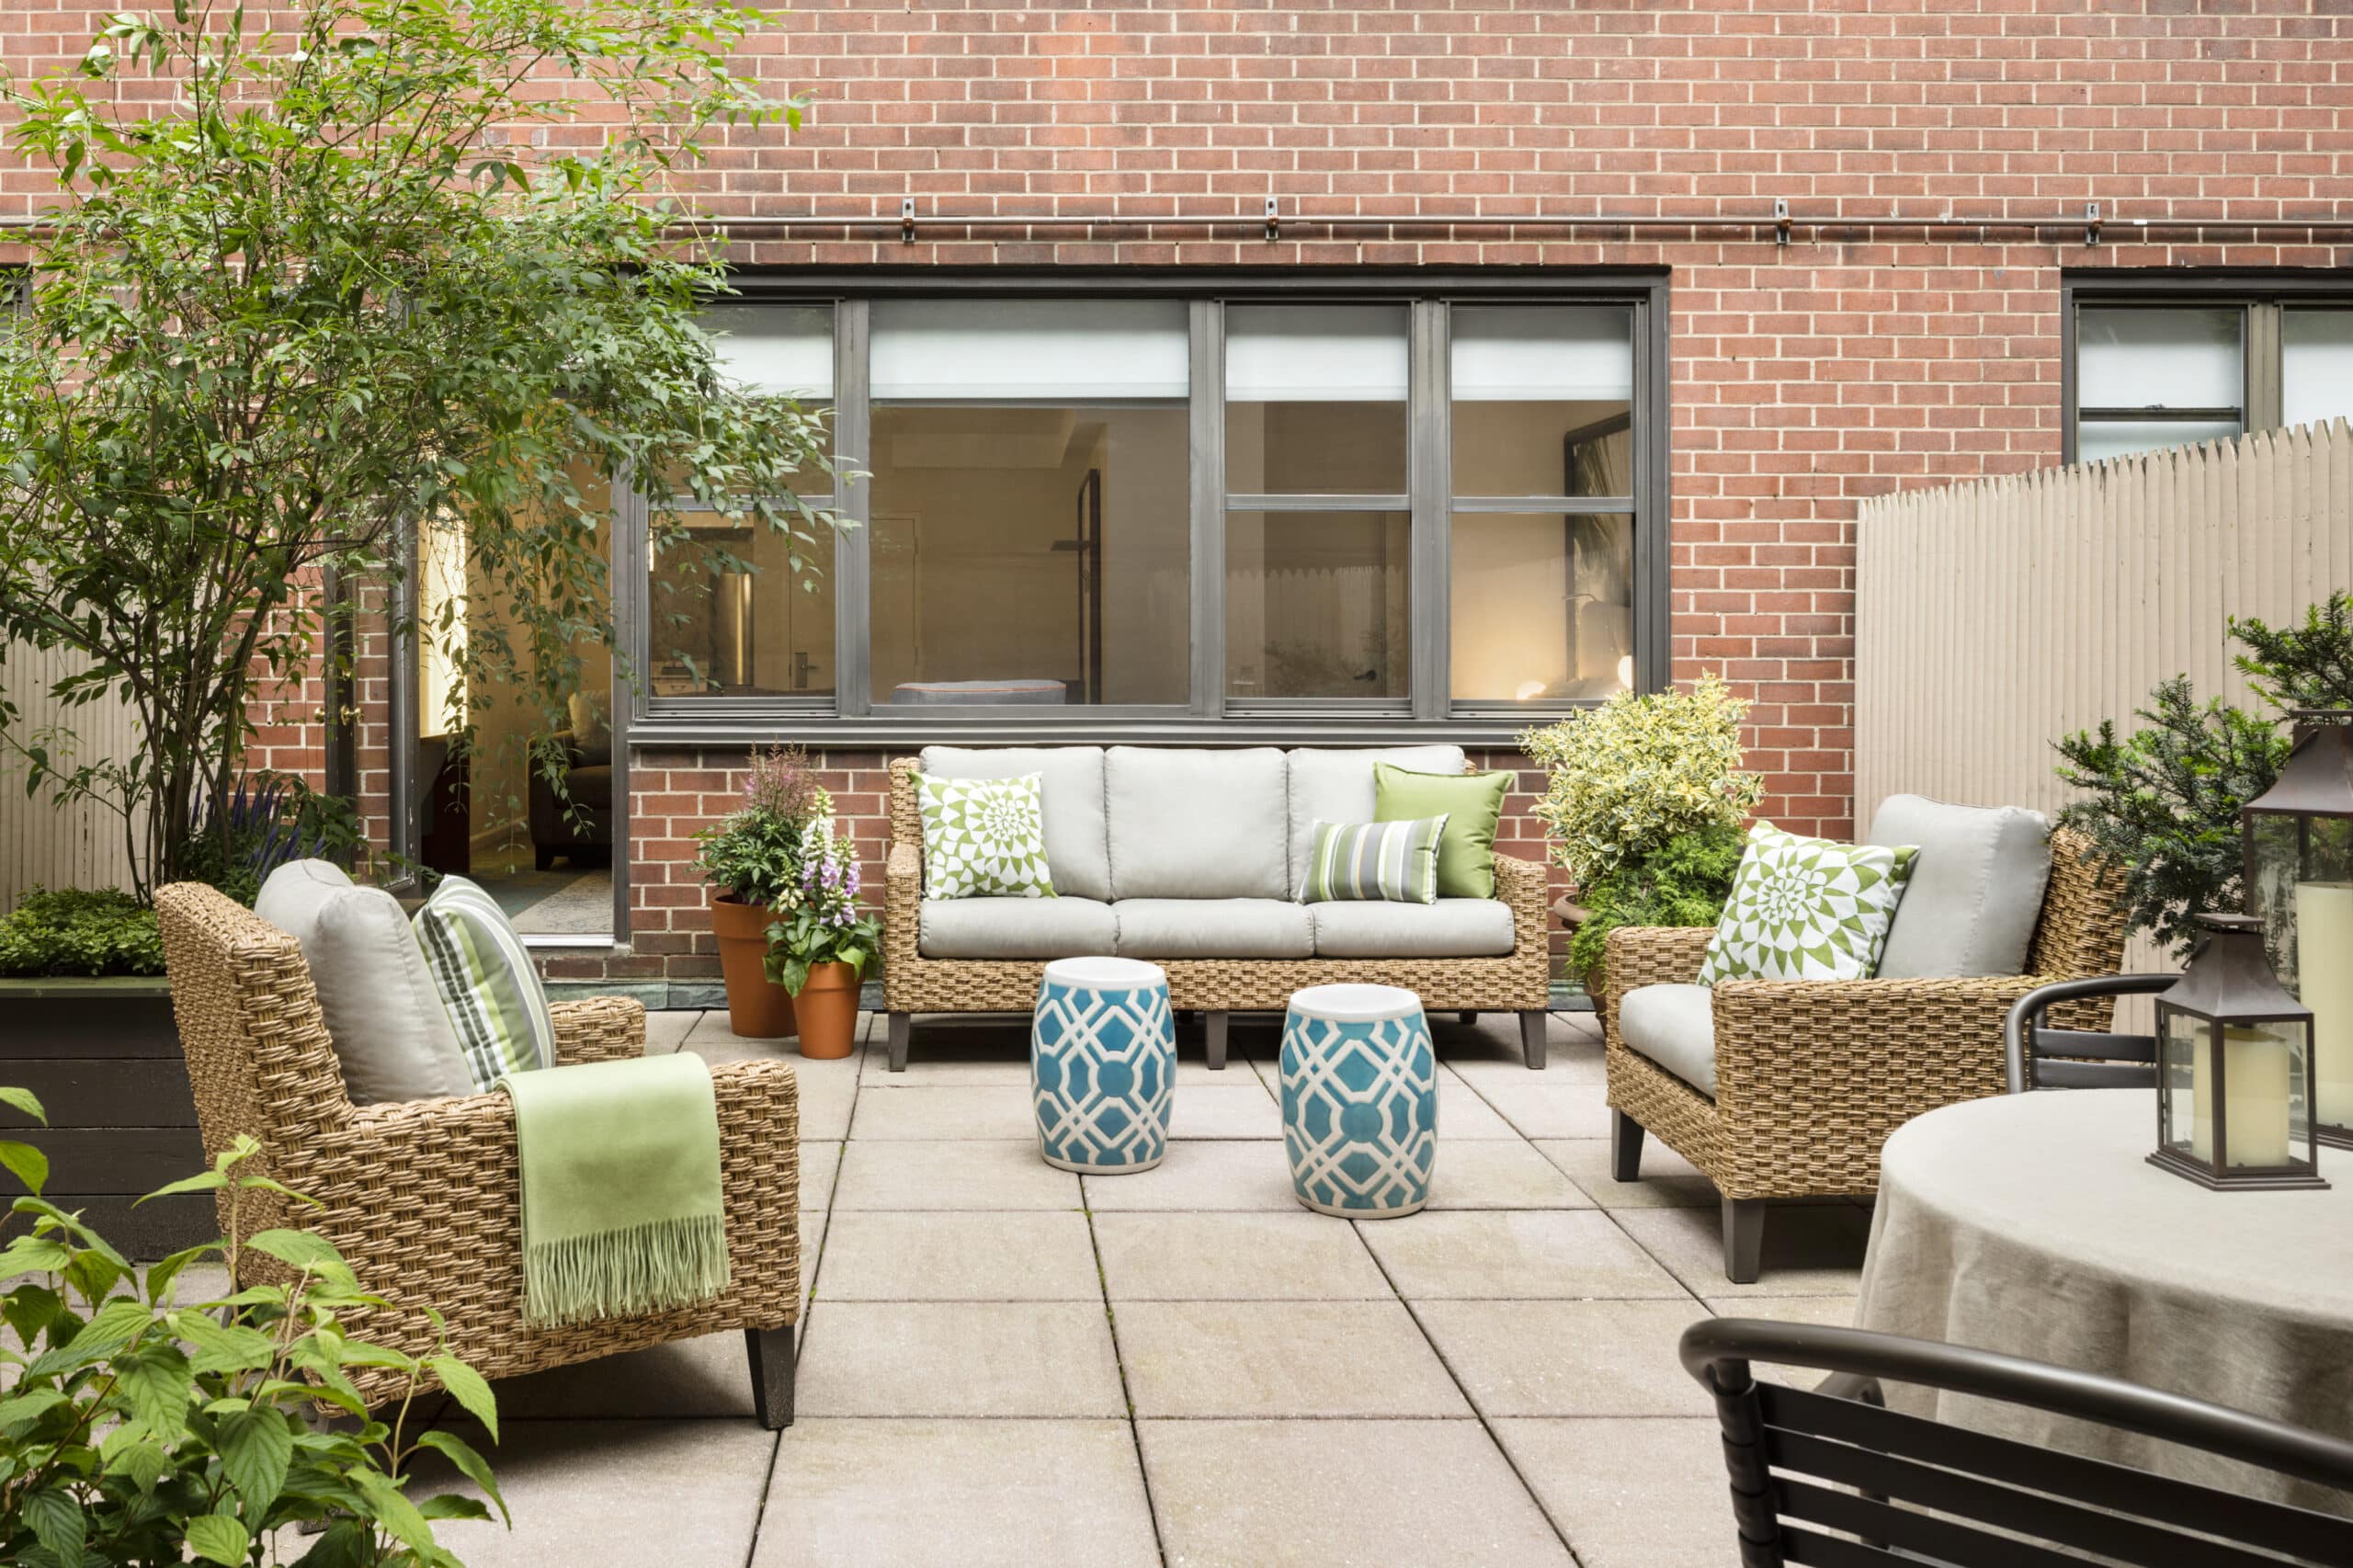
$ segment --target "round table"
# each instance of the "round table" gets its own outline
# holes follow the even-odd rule
[[[1916,1118],[1888,1139],[1857,1317],[1863,1327],[2003,1352],[2115,1377],[2353,1439],[2353,1155],[2322,1151],[2320,1174],[2336,1184],[2326,1190],[2213,1192],[2145,1163],[2157,1133],[2151,1089],[2038,1092],[1958,1104]],[[2130,1437],[1962,1396],[1890,1387],[1891,1405],[1989,1431],[2305,1506],[2347,1511],[2339,1495]]]

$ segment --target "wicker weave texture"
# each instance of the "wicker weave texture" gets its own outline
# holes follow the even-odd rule
[[[732,1063],[711,1069],[720,1119],[731,1285],[719,1298],[689,1309],[540,1332],[523,1326],[519,1192],[512,1101],[498,1093],[358,1108],[350,1102],[326,1036],[314,991],[296,941],[208,887],[183,883],[160,890],[156,900],[176,1013],[208,1156],[245,1132],[262,1144],[261,1170],[322,1204],[294,1207],[264,1191],[242,1194],[244,1231],[287,1224],[315,1231],[343,1252],[364,1288],[397,1302],[396,1310],[354,1317],[350,1332],[420,1355],[437,1347],[424,1308],[445,1314],[452,1351],[492,1378],[521,1374],[725,1329],[784,1327],[799,1316],[797,1081],[784,1062]],[[634,1000],[602,998],[555,1006],[559,1062],[635,1056],[643,1051],[644,1011]],[[395,1397],[404,1386],[389,1370],[360,1369],[353,1380],[370,1403]]]
[[[1281,1010],[1296,989],[1331,983],[1378,983],[1412,989],[1431,1010],[1525,1011],[1547,1007],[1550,995],[1545,868],[1539,864],[1496,855],[1497,895],[1512,908],[1515,936],[1512,954],[1489,958],[1157,960],[1167,973],[1173,1006],[1206,1010]],[[1028,1012],[1034,1005],[1044,962],[927,959],[919,950],[919,926],[922,898],[921,822],[915,797],[920,763],[910,757],[893,762],[891,812],[894,835],[886,868],[885,993],[890,1011],[913,1013]]]
[[[1712,991],[1718,1094],[1713,1101],[1624,1046],[1618,1021],[1621,996],[1643,984],[1692,983],[1712,933],[1709,929],[1621,928],[1608,937],[1604,1020],[1609,1103],[1698,1166],[1731,1199],[1829,1196],[1876,1192],[1881,1146],[1897,1126],[1937,1107],[2003,1092],[2003,1020],[2018,996],[2052,980],[2110,972],[2120,960],[2124,930],[2115,883],[2083,858],[2080,836],[2063,831],[2053,836],[2053,872],[2030,953],[2037,974],[1978,979],[1721,983]],[[2107,1004],[2092,1004],[2077,1014],[2087,1028],[2105,1023]]]

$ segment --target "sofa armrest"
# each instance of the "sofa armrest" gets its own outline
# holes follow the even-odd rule
[[[887,997],[894,976],[910,975],[919,958],[919,926],[922,898],[922,858],[918,846],[902,841],[891,844],[886,863],[886,890],[883,979]]]
[[[605,996],[551,1004],[555,1039],[555,1061],[558,1065],[630,1058],[644,1054],[646,1024],[644,1006],[632,998]]]
[[[1609,932],[1605,942],[1604,984],[1611,998],[1650,983],[1695,983],[1708,946],[1715,932],[1712,926],[1665,927],[1620,926]]]
[[[1513,912],[1516,955],[1542,954],[1546,951],[1548,873],[1544,864],[1497,853],[1493,858],[1496,898],[1506,903]]]

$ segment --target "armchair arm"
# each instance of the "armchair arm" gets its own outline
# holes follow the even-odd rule
[[[1659,983],[1694,983],[1714,930],[1712,926],[1670,927],[1621,926],[1608,933],[1605,946],[1605,986],[1612,998],[1642,986]]]
[[[919,960],[919,925],[922,896],[922,855],[916,844],[895,840],[890,846],[886,866],[886,889],[883,980],[887,997],[894,992],[896,984],[911,978]],[[893,1010],[904,1010],[894,1001],[890,1004]]]
[[[1543,863],[1521,859],[1498,853],[1493,857],[1496,897],[1511,908],[1515,931],[1515,955],[1544,962],[1549,971],[1546,937],[1548,872]]]
[[[553,1004],[551,1008],[555,1032],[556,1065],[628,1058],[643,1054],[645,1040],[645,1010],[642,1003],[631,998],[605,996]]]

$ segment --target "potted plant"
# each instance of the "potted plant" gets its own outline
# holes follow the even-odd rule
[[[813,827],[826,820],[832,807],[801,747],[754,750],[741,809],[699,835],[697,865],[710,883],[710,907],[729,1007],[731,1028],[739,1037],[775,1038],[795,1033],[795,1010],[791,992],[773,982],[765,968],[771,927],[801,896],[804,849]]]
[[[847,1057],[852,1049],[861,979],[881,946],[881,922],[857,906],[862,878],[852,847],[834,838],[829,822],[812,826],[804,845],[799,901],[768,928],[767,974],[794,996],[798,1010],[801,1054],[816,1060]]]
[[[1589,712],[1522,734],[1521,749],[1549,771],[1548,790],[1533,812],[1552,832],[1553,858],[1569,872],[1584,902],[1571,949],[1571,963],[1597,1005],[1605,980],[1600,966],[1608,931],[1625,925],[1712,925],[1720,914],[1741,855],[1743,824],[1765,792],[1762,777],[1744,770],[1738,726],[1749,707],[1711,673],[1687,690],[1619,694]]]

